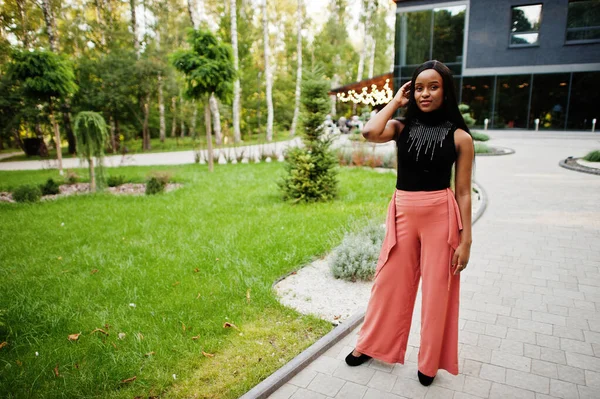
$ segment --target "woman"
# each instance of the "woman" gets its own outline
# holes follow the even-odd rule
[[[417,68],[411,80],[400,88],[392,101],[372,118],[363,128],[363,136],[370,142],[387,142],[395,139],[398,150],[398,172],[396,189],[388,211],[386,224],[387,230],[375,274],[375,279],[363,326],[355,350],[346,357],[347,365],[358,366],[373,357],[389,363],[403,363],[409,334],[413,310],[420,277],[422,282],[421,342],[418,359],[418,378],[424,386],[430,386],[439,368],[458,375],[458,314],[460,274],[468,265],[471,243],[471,179],[474,150],[473,140],[458,108],[451,72],[445,65],[437,61],[428,61]],[[408,106],[404,123],[391,117],[397,108]],[[455,168],[455,193],[450,190],[453,164]]]

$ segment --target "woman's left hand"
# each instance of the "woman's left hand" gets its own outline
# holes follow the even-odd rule
[[[452,259],[452,265],[454,269],[454,275],[456,275],[463,271],[467,266],[470,256],[470,245],[466,244],[459,244],[456,250]]]

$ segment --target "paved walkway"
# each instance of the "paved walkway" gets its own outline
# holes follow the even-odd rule
[[[392,365],[373,360],[357,368],[346,367],[343,359],[355,344],[357,329],[330,349],[273,394],[272,399],[351,398],[372,399],[413,398],[435,399],[514,398],[532,399],[567,398],[600,399],[600,177],[559,168],[558,161],[570,155],[578,157],[600,147],[600,135],[589,134],[496,132],[492,144],[516,149],[515,155],[476,158],[477,180],[486,190],[489,198],[488,209],[473,229],[474,241],[470,266],[462,277],[460,333],[460,375],[455,377],[441,371],[428,389],[420,385],[416,377],[420,303],[417,304],[405,365]]]

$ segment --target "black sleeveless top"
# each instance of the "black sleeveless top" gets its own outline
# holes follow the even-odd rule
[[[444,118],[438,118],[431,116],[426,122],[422,119],[414,119],[407,124],[401,133],[395,139],[398,151],[398,168],[396,189],[406,191],[431,191],[442,190],[450,187],[451,169],[457,158],[454,136],[457,127]]]

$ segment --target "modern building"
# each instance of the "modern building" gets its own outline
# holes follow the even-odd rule
[[[416,67],[424,61],[436,59],[448,65],[453,71],[460,102],[468,104],[479,128],[488,118],[489,128],[511,128],[534,129],[538,120],[539,129],[568,130],[590,130],[594,119],[600,123],[600,0],[460,0],[456,1],[432,0],[395,0],[397,4],[396,17],[396,52],[392,86],[396,88],[410,79]]]

